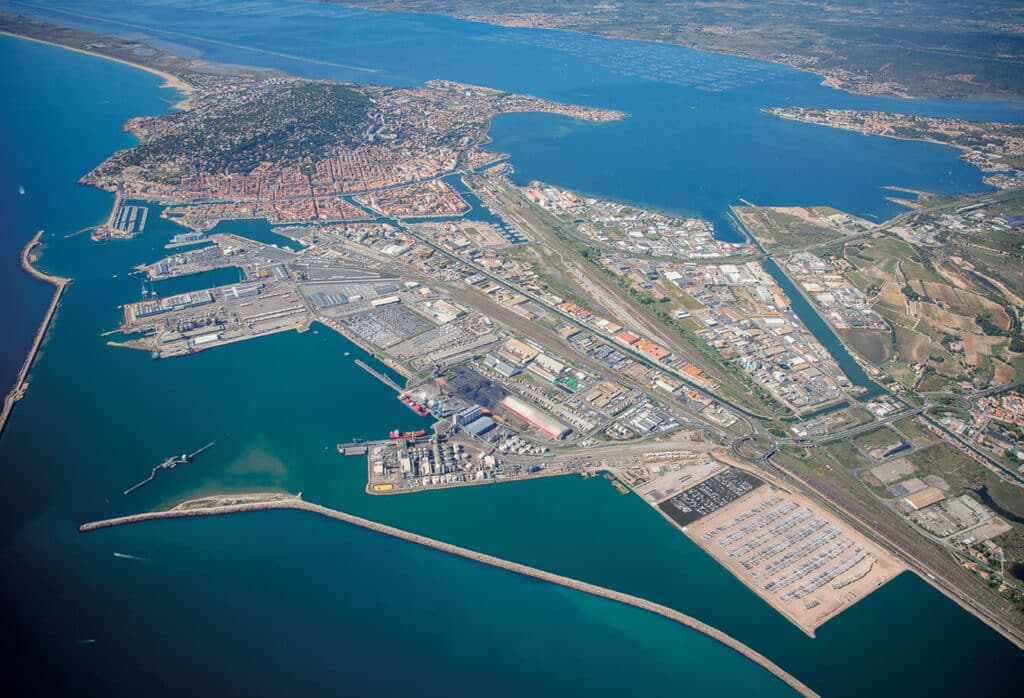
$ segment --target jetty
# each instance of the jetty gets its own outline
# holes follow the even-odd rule
[[[34,267],[32,257],[33,251],[39,243],[44,231],[40,229],[22,250],[20,260],[22,269],[32,277],[55,286],[56,288],[47,310],[38,329],[33,342],[19,372],[12,388],[5,398],[0,416],[0,436],[2,434],[15,403],[24,397],[28,387],[27,377],[49,328],[66,287],[73,280],[44,273]]]
[[[300,495],[271,494],[229,495],[185,502],[169,510],[139,514],[86,523],[80,526],[79,531],[83,533],[152,520],[226,515],[271,510],[295,510],[308,512],[473,561],[542,581],[632,606],[657,615],[699,632],[742,655],[772,674],[803,696],[812,697],[818,694],[762,654],[716,628],[666,606],[635,596],[464,548],[326,507],[304,501]]]
[[[123,494],[126,496],[155,480],[161,470],[166,470],[173,469],[179,465],[191,462],[199,455],[213,446],[215,442],[211,442],[192,453],[169,457],[152,469],[150,476],[126,489]]]
[[[403,392],[403,390],[396,382],[386,375],[376,370],[364,362],[360,359],[356,359],[355,363],[374,377],[399,393]]]

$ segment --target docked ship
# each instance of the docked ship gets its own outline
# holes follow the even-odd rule
[[[427,433],[426,429],[421,429],[414,431],[400,431],[397,429],[390,431],[389,437],[393,440],[418,438],[426,435]]]
[[[407,406],[421,416],[428,416],[431,414],[429,410],[415,401],[408,394],[402,394],[397,397]]]

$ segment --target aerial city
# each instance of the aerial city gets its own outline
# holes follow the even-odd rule
[[[0,183],[5,339],[0,365],[7,391],[0,417],[0,548],[11,681],[17,695],[575,696],[686,695],[920,696],[1015,695],[1024,681],[1024,22],[1018,3],[744,1],[722,2],[399,0],[208,2],[200,0],[0,0]]]

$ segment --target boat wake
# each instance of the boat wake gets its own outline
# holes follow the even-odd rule
[[[141,557],[125,553],[118,552],[114,552],[113,556],[117,558],[137,561],[142,562],[153,562],[146,558]]]

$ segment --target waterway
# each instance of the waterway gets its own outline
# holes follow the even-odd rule
[[[163,522],[83,538],[74,532],[80,522],[164,506],[186,497],[266,488],[303,492],[306,499],[502,557],[666,603],[743,640],[825,695],[861,695],[902,684],[910,671],[917,691],[946,696],[1019,684],[1024,677],[1019,651],[912,575],[903,575],[819,630],[812,641],[779,616],[637,498],[619,496],[603,479],[564,478],[376,499],[365,494],[365,460],[337,456],[334,442],[425,424],[388,390],[352,363],[366,354],[345,340],[317,326],[304,334],[284,333],[176,360],[152,361],[146,353],[108,347],[99,334],[118,325],[119,305],[139,299],[139,278],[126,273],[165,254],[163,246],[181,227],[151,215],[147,233],[129,242],[92,243],[86,236],[62,237],[107,217],[111,196],[77,186],[75,179],[130,138],[119,131],[122,120],[164,110],[170,98],[155,77],[130,68],[40,45],[0,38],[0,53],[9,69],[0,76],[11,107],[0,110],[5,175],[26,182],[25,198],[15,188],[0,193],[20,217],[5,230],[0,258],[16,257],[35,229],[49,230],[42,266],[75,279],[32,376],[28,396],[17,407],[0,444],[0,566],[12,636],[21,640],[15,657],[27,671],[47,655],[47,670],[35,674],[91,693],[178,695],[184,687],[261,694],[587,694],[606,696],[686,688],[704,694],[777,693],[779,683],[696,634],[660,625],[645,615],[296,513],[276,512],[235,519]],[[557,51],[490,39],[495,29],[433,17],[382,15],[277,3],[244,6],[93,5],[134,16],[156,14],[166,30],[203,31],[279,51],[304,42],[306,56],[384,66],[372,79],[451,77],[569,99],[574,95],[641,115],[644,102],[627,107],[629,93],[657,88]],[[887,158],[903,155],[915,189],[979,186],[978,174],[955,161],[955,152],[930,146],[866,139],[880,148],[881,161],[852,165],[851,188],[812,203],[860,199],[884,215],[876,183],[890,183]],[[538,122],[529,116],[501,118],[520,175],[582,188],[601,151],[563,150],[567,162],[543,163],[533,159],[559,139],[606,133],[611,129],[544,116],[539,145],[526,137]],[[648,172],[648,195],[618,175],[619,162],[601,159],[619,198],[654,202],[681,212],[715,207],[714,197],[702,198],[699,181],[729,178],[701,158],[677,161],[671,177]],[[129,496],[119,494],[168,455],[218,443],[196,460]],[[18,318],[30,329],[45,306],[46,289],[32,318],[33,285],[12,275],[12,296],[28,300],[2,311],[12,325]],[[785,72],[768,93],[764,83],[739,89],[752,103],[784,86],[804,85],[798,96],[822,99],[813,79]],[[286,61],[268,54],[195,41],[220,59]],[[1019,114],[1015,105],[970,105],[1009,118]],[[525,72],[498,63],[494,53],[513,50]],[[289,59],[296,73],[343,69]],[[724,96],[674,86],[710,103]],[[935,174],[932,163],[957,173],[951,182]],[[423,62],[409,58],[425,46],[436,50]],[[784,178],[764,169],[752,182]],[[271,32],[272,9],[287,9]],[[270,8],[241,19],[243,8]],[[843,142],[851,134],[818,130]]]

